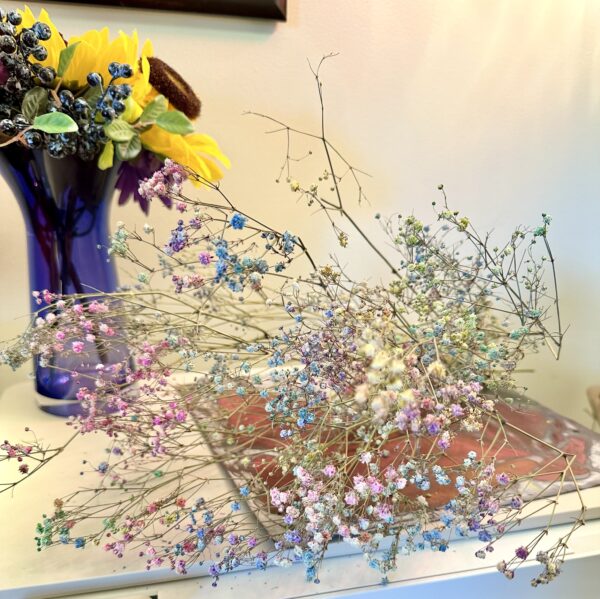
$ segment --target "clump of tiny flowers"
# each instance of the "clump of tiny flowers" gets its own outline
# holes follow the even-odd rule
[[[163,167],[155,172],[151,177],[140,182],[138,192],[141,197],[148,202],[158,199],[162,201],[168,200],[172,194],[180,194],[183,184],[188,178],[188,171],[183,167],[167,158]]]
[[[2,360],[15,368],[35,354],[50,368],[58,352],[72,352],[82,359],[78,397],[86,413],[68,423],[80,433],[106,432],[111,448],[99,463],[85,465],[95,483],[55,502],[54,515],[45,515],[38,526],[38,545],[71,544],[78,550],[97,544],[118,558],[135,549],[149,568],[166,565],[183,574],[196,564],[205,566],[216,584],[222,575],[248,563],[259,569],[303,563],[307,579],[318,583],[321,563],[332,543],[339,541],[358,547],[384,579],[399,556],[427,548],[445,553],[453,535],[475,537],[483,544],[476,555],[483,558],[494,551],[496,542],[522,520],[528,486],[499,468],[493,447],[485,448],[485,430],[496,423],[500,446],[507,424],[499,414],[500,391],[514,387],[513,372],[525,353],[545,341],[560,348],[560,335],[548,330],[549,309],[541,300],[551,294],[542,281],[546,260],[536,258],[535,249],[544,251],[548,222],[534,231],[516,230],[507,243],[494,249],[473,230],[469,220],[445,207],[436,211],[437,226],[428,226],[411,216],[381,223],[396,254],[392,261],[376,251],[394,275],[379,285],[351,280],[333,260],[321,266],[297,234],[273,229],[240,209],[218,187],[170,162],[139,187],[142,198],[172,202],[180,212],[168,238],[159,240],[149,224],[141,234],[119,222],[109,252],[131,261],[140,270],[136,283],[126,290],[97,297],[64,298],[42,291],[37,297],[41,309],[28,333],[0,353]],[[560,570],[561,548],[549,548],[539,583],[549,580]],[[187,180],[213,188],[213,197],[199,201],[185,196],[182,183]],[[501,569],[508,577],[542,539],[520,547]],[[290,189],[327,208],[317,184],[304,188],[293,180]],[[215,466],[226,467],[238,490],[219,486]],[[148,265],[137,253],[137,244],[150,245],[160,258]],[[318,181],[332,181],[334,194],[338,179],[329,167]],[[351,238],[335,225],[336,237],[344,248]],[[171,284],[167,291],[152,285],[157,276]],[[120,360],[103,363],[108,351],[120,352]],[[90,521],[101,523],[94,532],[80,532]],[[259,528],[246,516],[250,508],[260,520]],[[92,506],[101,499],[102,513]],[[384,539],[392,543],[381,553]]]

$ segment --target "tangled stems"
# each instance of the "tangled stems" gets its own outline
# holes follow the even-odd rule
[[[367,244],[390,271],[390,280],[376,285],[353,280],[334,260],[321,264],[295,232],[278,231],[239,209],[220,187],[168,161],[164,167],[139,187],[146,200],[169,199],[181,215],[168,238],[160,241],[150,225],[139,232],[118,224],[109,251],[137,266],[138,282],[119,293],[61,298],[46,293],[41,296],[47,306],[23,338],[3,349],[2,360],[16,368],[33,353],[48,361],[55,352],[76,352],[84,362],[90,345],[128,346],[136,365],[96,366],[97,376],[82,376],[79,398],[88,413],[69,424],[83,435],[102,430],[109,436],[109,457],[91,468],[98,484],[59,500],[38,527],[39,548],[69,542],[78,548],[94,543],[119,557],[135,549],[151,568],[165,564],[184,574],[191,565],[206,562],[213,579],[244,564],[260,568],[303,561],[308,579],[318,582],[318,569],[331,542],[342,541],[359,548],[385,579],[400,555],[427,548],[444,552],[455,536],[474,536],[483,543],[478,558],[493,553],[499,539],[544,507],[534,501],[553,495],[548,526],[497,567],[509,578],[535,549],[543,568],[534,585],[550,581],[559,573],[569,535],[550,547],[542,548],[563,490],[579,490],[572,454],[513,422],[506,395],[516,390],[514,374],[522,357],[547,342],[558,351],[563,340],[560,318],[554,333],[555,288],[546,286],[545,266],[555,264],[547,244],[548,216],[537,229],[517,229],[506,244],[495,247],[445,202],[432,227],[411,216],[380,220],[384,239],[394,248],[389,257],[370,239]],[[322,116],[320,135],[310,135],[278,122],[288,141],[285,161],[291,192],[325,212],[342,247],[352,241],[339,225],[345,219],[360,237],[368,238],[342,202],[338,160],[359,187],[359,174],[327,140]],[[312,137],[325,154],[314,183],[302,185],[292,177],[290,144],[296,135]],[[190,177],[209,191],[199,200],[185,195],[182,184]],[[535,463],[515,459],[527,443],[535,445]],[[139,245],[154,249],[156,264],[140,258]],[[317,68],[314,72],[324,113],[322,89]],[[572,530],[583,523],[583,506]]]
[[[16,486],[35,474],[36,472],[64,451],[70,445],[77,435],[77,433],[71,436],[62,446],[54,448],[45,446],[37,437],[33,431],[26,426],[25,432],[33,436],[32,442],[24,443],[11,443],[6,439],[0,446],[0,463],[11,460],[15,461],[19,464],[17,469],[20,476],[17,480],[6,482],[0,482],[0,493],[9,491],[13,491]]]

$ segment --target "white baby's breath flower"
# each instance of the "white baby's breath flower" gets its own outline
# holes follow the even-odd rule
[[[445,377],[447,372],[446,368],[442,362],[437,360],[428,365],[427,371],[429,375],[440,379]]]
[[[400,378],[396,378],[398,379],[395,379],[391,382],[387,384],[386,388],[391,391],[395,391],[398,392],[402,391],[403,388],[404,390],[404,383],[402,379]]]
[[[393,374],[402,374],[406,369],[406,367],[404,363],[401,359],[396,358],[391,362],[390,369]]]
[[[371,358],[375,355],[376,349],[375,345],[371,343],[366,343],[359,349],[359,353],[364,356],[367,357]]]
[[[385,351],[379,351],[374,357],[372,362],[370,366],[372,369],[379,370],[385,367],[385,365],[389,362],[390,358],[389,354]]]
[[[395,403],[397,396],[393,391],[383,391],[374,398],[371,403],[371,408],[374,413],[375,418],[383,421],[389,412],[391,406]]]
[[[378,372],[373,371],[369,371],[367,375],[367,380],[371,385],[375,385],[381,382],[381,378]]]
[[[354,398],[357,403],[362,404],[366,403],[368,396],[368,390],[369,388],[367,384],[359,384],[355,389],[355,394]]]
[[[399,394],[398,399],[399,399],[399,403],[409,403],[414,401],[415,397],[414,392],[410,389],[406,389],[406,390]]]

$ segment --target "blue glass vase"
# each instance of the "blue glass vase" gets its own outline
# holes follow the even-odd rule
[[[108,260],[107,249],[109,242],[109,212],[118,172],[118,164],[103,172],[97,168],[95,161],[84,161],[76,157],[54,159],[45,151],[32,151],[14,144],[0,150],[0,171],[13,192],[22,210],[26,228],[29,266],[30,291],[46,289],[57,294],[90,294],[95,291],[110,292],[117,289],[117,278],[114,262]],[[47,412],[64,416],[77,414],[80,410],[76,395],[79,387],[91,384],[87,375],[93,376],[97,364],[114,364],[123,359],[122,351],[96,352],[92,351],[84,356],[66,352],[57,356],[45,367],[34,358],[35,383],[40,407]],[[41,308],[31,296],[31,310],[36,311]]]

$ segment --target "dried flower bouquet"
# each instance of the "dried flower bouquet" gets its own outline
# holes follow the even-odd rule
[[[139,232],[119,223],[109,251],[137,266],[138,283],[120,292],[96,297],[57,297],[43,290],[38,297],[40,310],[26,334],[2,350],[3,361],[16,368],[35,354],[50,358],[54,352],[76,352],[85,366],[87,344],[130,348],[135,368],[124,355],[120,366],[95,365],[97,377],[81,380],[80,399],[88,415],[70,422],[77,436],[99,431],[107,433],[111,456],[92,466],[99,479],[88,489],[60,499],[38,525],[39,548],[64,543],[80,548],[97,545],[119,557],[129,550],[137,550],[149,568],[166,564],[183,574],[194,564],[206,562],[214,579],[238,567],[304,562],[307,579],[318,582],[319,566],[332,542],[345,542],[360,549],[384,579],[401,555],[427,548],[443,552],[456,536],[475,536],[481,541],[480,558],[493,553],[497,540],[521,525],[535,499],[552,494],[549,522],[511,555],[495,557],[499,569],[510,579],[525,560],[535,555],[542,568],[531,584],[547,583],[559,573],[571,533],[583,524],[584,505],[569,533],[554,543],[545,543],[561,492],[568,488],[580,496],[575,456],[513,423],[509,398],[519,393],[513,376],[522,357],[546,344],[558,358],[563,338],[552,255],[547,238],[550,216],[534,229],[516,228],[508,240],[497,245],[477,232],[468,219],[448,207],[443,187],[434,225],[426,225],[413,216],[378,219],[391,251],[384,250],[365,233],[346,205],[348,182],[362,200],[362,175],[328,140],[323,119],[318,134],[303,132],[266,116],[285,137],[287,150],[281,174],[294,196],[327,216],[341,247],[360,237],[390,272],[388,282],[373,284],[352,280],[334,260],[321,264],[295,231],[278,231],[242,212],[217,183],[169,161],[138,189],[147,201],[168,198],[181,214],[167,242],[159,241],[151,225]],[[28,444],[4,443],[4,459],[17,459],[24,479],[56,454],[36,441]],[[290,147],[299,136],[315,144],[308,159],[318,174],[306,185],[294,178]],[[510,468],[511,453],[523,438],[539,444],[539,459],[514,470]],[[198,200],[183,191],[187,179],[210,189]],[[150,246],[159,256],[155,265],[140,259],[140,246]],[[323,90],[318,68],[313,72],[324,115]],[[115,369],[125,374],[126,384],[116,384]],[[165,291],[157,283],[166,277],[171,287]]]

